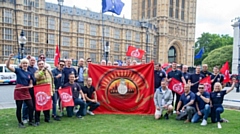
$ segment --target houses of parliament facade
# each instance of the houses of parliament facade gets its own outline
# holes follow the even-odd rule
[[[175,61],[182,64],[192,65],[194,60],[194,49],[196,10],[196,0],[132,0],[131,19],[127,19],[123,17],[117,17],[113,15],[107,15],[82,9],[75,7],[62,6],[61,33],[61,58],[69,58],[73,59],[86,58],[91,57],[93,62],[100,62],[104,57],[104,45],[108,41],[110,45],[109,61],[122,60],[126,58],[126,52],[129,45],[146,51],[146,57],[147,61],[153,60],[156,62],[165,63]],[[28,42],[24,45],[24,55],[30,55],[37,56],[43,52],[49,58],[53,59],[55,54],[55,47],[59,42],[59,13],[60,9],[59,4],[49,3],[44,0],[0,0],[0,63],[4,62],[11,52],[17,55],[19,47],[18,37],[23,29]],[[104,41],[102,38],[104,32]]]

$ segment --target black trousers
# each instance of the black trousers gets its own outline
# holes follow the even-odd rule
[[[180,95],[173,91],[172,90],[173,96],[172,106],[173,104],[174,106],[174,98],[176,93],[176,100],[174,108],[175,112],[177,110],[177,106],[180,99]],[[181,107],[183,106],[181,106],[179,110],[181,110]]]
[[[44,112],[43,110],[45,121],[49,121],[50,119],[50,110],[45,110]],[[41,111],[35,111],[35,122],[40,122],[40,119]]]
[[[19,123],[22,123],[21,114],[23,102],[25,102],[28,108],[29,122],[32,122],[33,116],[33,106],[32,99],[27,99],[29,100],[18,100],[14,101],[16,102],[16,108],[17,106],[16,111],[16,115]]]

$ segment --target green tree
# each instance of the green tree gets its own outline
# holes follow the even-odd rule
[[[229,69],[231,70],[232,61],[232,57],[233,47],[232,45],[227,45],[229,46],[224,46],[220,48],[218,48],[210,52],[206,58],[204,59],[202,63],[204,64],[208,64],[209,70],[212,71],[214,66],[219,66],[221,68],[223,64],[227,61],[229,62]]]
[[[233,37],[231,37],[228,35],[222,35],[206,33],[202,33],[201,36],[202,37],[197,38],[197,40],[195,44],[195,55],[199,52],[202,47],[204,47],[204,49],[205,53],[204,53],[202,58],[200,59],[196,59],[194,62],[195,65],[200,65],[203,60],[208,56],[209,52],[213,51],[214,50],[223,46],[232,45],[233,43]]]

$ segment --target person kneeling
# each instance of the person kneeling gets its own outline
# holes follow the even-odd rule
[[[76,76],[72,73],[73,74],[69,74],[69,82],[64,85],[64,87],[71,87],[72,91],[72,93],[74,104],[75,106],[80,105],[80,107],[77,113],[76,112],[76,117],[81,118],[87,114],[85,114],[86,106],[86,102],[85,97],[83,93],[79,84],[75,82],[74,83],[75,77]],[[73,107],[68,107],[66,108],[67,110],[67,115],[68,117],[72,117],[73,115]],[[81,97],[80,95],[81,93]],[[82,100],[81,98],[82,96]]]
[[[87,107],[90,106],[90,109],[88,110],[87,111],[88,114],[93,115],[94,115],[93,111],[98,107],[100,106],[100,104],[97,100],[97,95],[95,89],[92,85],[92,78],[89,77],[87,80],[87,84],[88,85],[84,86],[84,88],[83,92],[87,101]],[[95,97],[92,97],[93,96]]]
[[[178,103],[177,108],[177,112],[176,112],[178,116],[180,114],[179,110],[182,104],[183,104],[182,111],[185,111],[187,114],[187,120],[185,120],[185,123],[187,123],[191,121],[192,117],[195,112],[196,111],[194,107],[195,95],[194,93],[190,91],[190,87],[189,85],[185,85],[184,88],[184,93],[181,95],[180,100]]]
[[[161,82],[161,87],[157,88],[157,89],[154,95],[154,101],[156,108],[155,115],[155,119],[160,119],[162,115],[163,110],[167,110],[166,114],[164,115],[165,119],[169,119],[168,115],[173,111],[173,106],[171,105],[173,100],[173,98],[172,91],[168,89],[166,85],[166,81],[165,80]]]
[[[209,103],[210,101],[210,94],[204,90],[204,86],[203,84],[199,84],[198,89],[199,92],[198,93],[197,91],[196,98],[195,102],[197,111],[194,115],[191,121],[193,123],[195,123],[199,121],[200,117],[204,117],[203,118],[201,125],[203,126],[207,125],[207,119],[209,115],[211,110],[210,107]]]

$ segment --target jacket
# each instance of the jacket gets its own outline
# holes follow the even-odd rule
[[[53,97],[53,94],[55,91],[54,81],[52,73],[47,69],[45,71],[39,70],[36,71],[34,75],[36,80],[36,85],[45,84],[50,84],[51,86],[51,94]]]
[[[87,67],[83,67],[83,75],[84,81],[84,85],[85,87],[87,83],[88,73],[88,68]],[[77,73],[79,74],[80,68],[79,66],[78,69]]]
[[[162,104],[162,100],[164,96],[164,101],[165,105],[171,105],[173,100],[173,98],[172,91],[167,88],[165,94],[163,94],[162,89],[160,86],[159,89],[158,87],[154,95],[154,100],[155,106],[161,107],[165,106]]]

